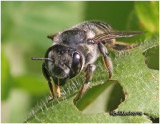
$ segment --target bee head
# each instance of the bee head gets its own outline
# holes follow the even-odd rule
[[[73,48],[67,46],[56,44],[49,48],[46,54],[45,58],[48,58],[48,60],[45,60],[46,65],[49,72],[52,76],[53,77],[55,77],[59,79],[64,79],[66,80],[71,78],[75,76],[81,71],[83,64],[83,58],[80,52],[76,50]]]

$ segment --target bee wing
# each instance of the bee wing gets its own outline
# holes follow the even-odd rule
[[[97,43],[104,41],[108,41],[107,40],[119,38],[130,37],[145,33],[144,31],[115,31],[113,32],[112,32],[101,34],[95,37],[93,40]]]

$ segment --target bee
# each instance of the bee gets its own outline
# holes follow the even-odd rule
[[[93,72],[95,71],[96,67],[93,63],[101,56],[103,57],[103,61],[105,65],[106,70],[108,71],[109,79],[110,80],[111,80],[113,72],[112,71],[112,62],[109,56],[108,55],[108,51],[127,51],[137,47],[140,45],[134,44],[130,44],[117,41],[116,40],[117,38],[132,37],[146,32],[140,31],[114,31],[109,24],[99,21],[87,21],[82,23],[65,30],[61,32],[51,35],[48,36],[53,42],[51,46],[47,51],[44,58],[31,58],[34,60],[45,60],[45,61],[42,66],[42,71],[45,78],[47,79],[51,93],[53,97],[53,98],[48,101],[50,101],[57,97],[61,97],[60,86],[63,86],[70,79],[74,77],[80,73],[82,71],[86,72],[85,73],[85,80],[82,86],[79,94],[76,100],[79,100],[86,90],[88,86],[90,81],[92,80]],[[56,93],[53,89],[53,84],[56,90]],[[54,83],[50,82],[52,77]]]

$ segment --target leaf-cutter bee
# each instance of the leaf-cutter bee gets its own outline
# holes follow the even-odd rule
[[[137,35],[141,34],[146,32],[138,31],[114,31],[109,24],[99,21],[86,21],[61,32],[51,35],[48,36],[53,42],[52,46],[48,49],[45,55],[45,58],[31,58],[34,60],[45,60],[45,61],[42,66],[42,70],[44,75],[48,82],[51,93],[53,97],[53,99],[56,98],[56,97],[58,93],[58,97],[61,97],[60,87],[58,86],[63,86],[67,81],[68,80],[76,76],[79,72],[84,71],[85,73],[85,80],[78,96],[77,99],[78,100],[86,90],[88,86],[89,82],[92,78],[93,73],[96,68],[94,64],[98,57],[102,55],[105,66],[105,67],[108,72],[109,76],[109,80],[111,79],[112,75],[112,62],[110,58],[108,56],[108,50],[115,51],[126,51],[134,48],[140,45],[130,44],[116,41],[117,38],[131,37]],[[55,85],[57,93],[53,90],[53,84]],[[52,78],[54,82],[52,85],[51,81],[51,77]]]

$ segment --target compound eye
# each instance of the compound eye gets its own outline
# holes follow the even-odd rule
[[[80,61],[81,57],[78,53],[74,53],[73,56],[73,64],[78,64]]]
[[[82,64],[82,60],[81,55],[77,52],[76,51],[73,55],[72,68],[72,69],[74,72],[74,76],[80,71]]]

